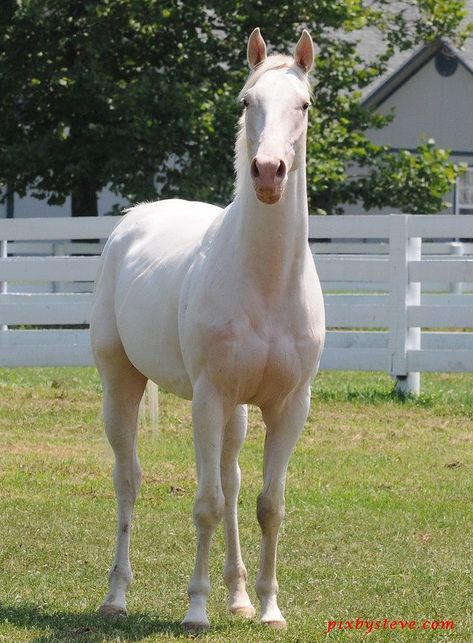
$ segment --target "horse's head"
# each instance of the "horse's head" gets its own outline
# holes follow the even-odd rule
[[[288,177],[288,173],[298,168],[305,154],[305,141],[307,125],[307,114],[310,103],[308,75],[314,60],[314,47],[310,34],[304,30],[295,48],[293,58],[282,56],[266,57],[266,46],[259,29],[255,29],[249,38],[248,47],[248,60],[252,73],[241,93],[241,98],[245,108],[244,126],[251,177],[257,198],[263,203],[273,204],[279,201],[284,191]]]

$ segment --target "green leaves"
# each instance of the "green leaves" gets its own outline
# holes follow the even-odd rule
[[[466,169],[465,164],[456,165],[449,161],[449,151],[437,148],[433,139],[419,144],[414,154],[404,150],[395,155],[387,150],[379,155],[376,167],[362,183],[364,207],[391,207],[415,214],[421,214],[439,211],[448,205],[444,200],[445,195],[451,190],[455,183],[456,177]]]
[[[92,3],[85,0],[8,0],[0,18],[0,182],[5,196],[6,186],[22,194],[29,190],[52,203],[62,203],[68,195],[87,189],[91,197],[107,185],[132,200],[176,196],[225,203],[232,199],[234,138],[239,109],[235,99],[246,77],[246,40],[253,27],[261,26],[271,51],[291,51],[303,23],[310,29],[317,46],[315,101],[308,150],[310,209],[336,213],[344,202],[379,203],[385,187],[409,211],[422,206],[437,210],[442,199],[436,194],[454,181],[457,170],[443,153],[425,143],[416,155],[396,157],[370,143],[365,132],[384,126],[390,119],[362,109],[359,91],[385,70],[387,59],[397,49],[406,49],[435,36],[463,38],[469,29],[464,26],[465,9],[461,0],[404,0],[401,11],[393,12],[391,0],[376,0],[368,5],[360,0],[294,0],[290,3],[267,0],[221,0],[210,4],[152,0],[102,0]],[[365,62],[357,50],[358,30],[367,26],[383,31],[385,48],[377,57]]]

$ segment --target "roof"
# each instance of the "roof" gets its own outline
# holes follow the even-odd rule
[[[433,57],[440,49],[444,48],[455,55],[459,61],[469,72],[473,74],[473,35],[466,39],[461,49],[451,43],[440,39],[422,45],[414,49],[398,52],[389,60],[385,73],[376,79],[362,91],[362,101],[367,106],[378,106],[401,85]],[[379,31],[373,28],[367,28],[362,31],[360,41],[358,45],[358,50],[363,58],[368,61],[373,59],[384,50],[382,35]],[[469,14],[468,19],[473,20],[473,0],[466,0],[465,4]],[[390,8],[395,11],[400,9],[401,5],[406,6],[401,2],[392,2]]]

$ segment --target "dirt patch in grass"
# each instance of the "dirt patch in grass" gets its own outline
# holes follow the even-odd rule
[[[50,457],[61,459],[69,459],[72,457],[79,455],[83,456],[83,448],[81,445],[63,444],[60,445],[47,442],[43,443],[33,443],[17,442],[8,444],[7,448],[9,455],[26,455],[30,454],[43,455]]]

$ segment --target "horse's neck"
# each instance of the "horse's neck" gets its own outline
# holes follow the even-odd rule
[[[306,187],[305,164],[303,161],[298,169],[289,173],[288,183],[280,202],[270,206],[263,204],[257,199],[249,176],[243,183],[234,204],[238,209],[238,253],[241,269],[252,285],[259,289],[262,295],[271,298],[277,298],[295,286],[295,281],[300,277],[301,267],[306,255],[308,231],[308,212]]]

